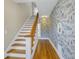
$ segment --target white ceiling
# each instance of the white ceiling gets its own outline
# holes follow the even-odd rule
[[[34,1],[36,4],[39,10],[40,17],[41,16],[46,15],[44,16],[49,16],[55,6],[58,1],[59,0],[14,0],[15,2],[20,3],[25,3]]]
[[[36,3],[39,10],[39,12],[41,16],[44,15],[49,16],[56,4],[58,0],[37,0],[39,1],[36,0]]]

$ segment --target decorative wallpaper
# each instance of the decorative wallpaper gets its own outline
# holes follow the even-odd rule
[[[47,22],[46,26],[44,27],[45,26],[41,26],[41,32],[42,30],[41,35],[41,37],[49,37],[52,41],[58,50],[58,43],[62,48],[61,47],[62,55],[64,58],[65,59],[75,59],[75,0],[59,0],[59,1],[56,5],[50,16],[50,18]],[[59,29],[58,31],[58,27],[57,24],[60,23],[61,23],[62,28],[61,26],[60,30],[62,30],[61,33],[58,33]]]

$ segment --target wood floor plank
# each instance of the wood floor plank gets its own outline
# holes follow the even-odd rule
[[[48,40],[39,40],[38,43],[35,53],[33,59],[59,59],[59,57],[56,52],[54,48],[52,46]]]

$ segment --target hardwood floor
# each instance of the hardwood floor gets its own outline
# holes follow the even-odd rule
[[[48,40],[39,40],[38,43],[35,53],[33,59],[59,59],[59,57],[54,49]]]

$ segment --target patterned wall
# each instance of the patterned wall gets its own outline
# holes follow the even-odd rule
[[[58,50],[58,43],[62,48],[61,47],[62,55],[64,58],[65,59],[75,59],[75,18],[74,20],[75,16],[75,1],[73,0],[59,0],[59,1],[52,12],[50,16],[50,17],[49,21],[48,19],[46,25],[41,27],[42,33],[41,32],[42,37],[49,37],[55,45]],[[59,31],[58,33],[58,25],[57,27],[58,23],[62,24],[61,25],[60,30],[61,30],[61,34]]]

